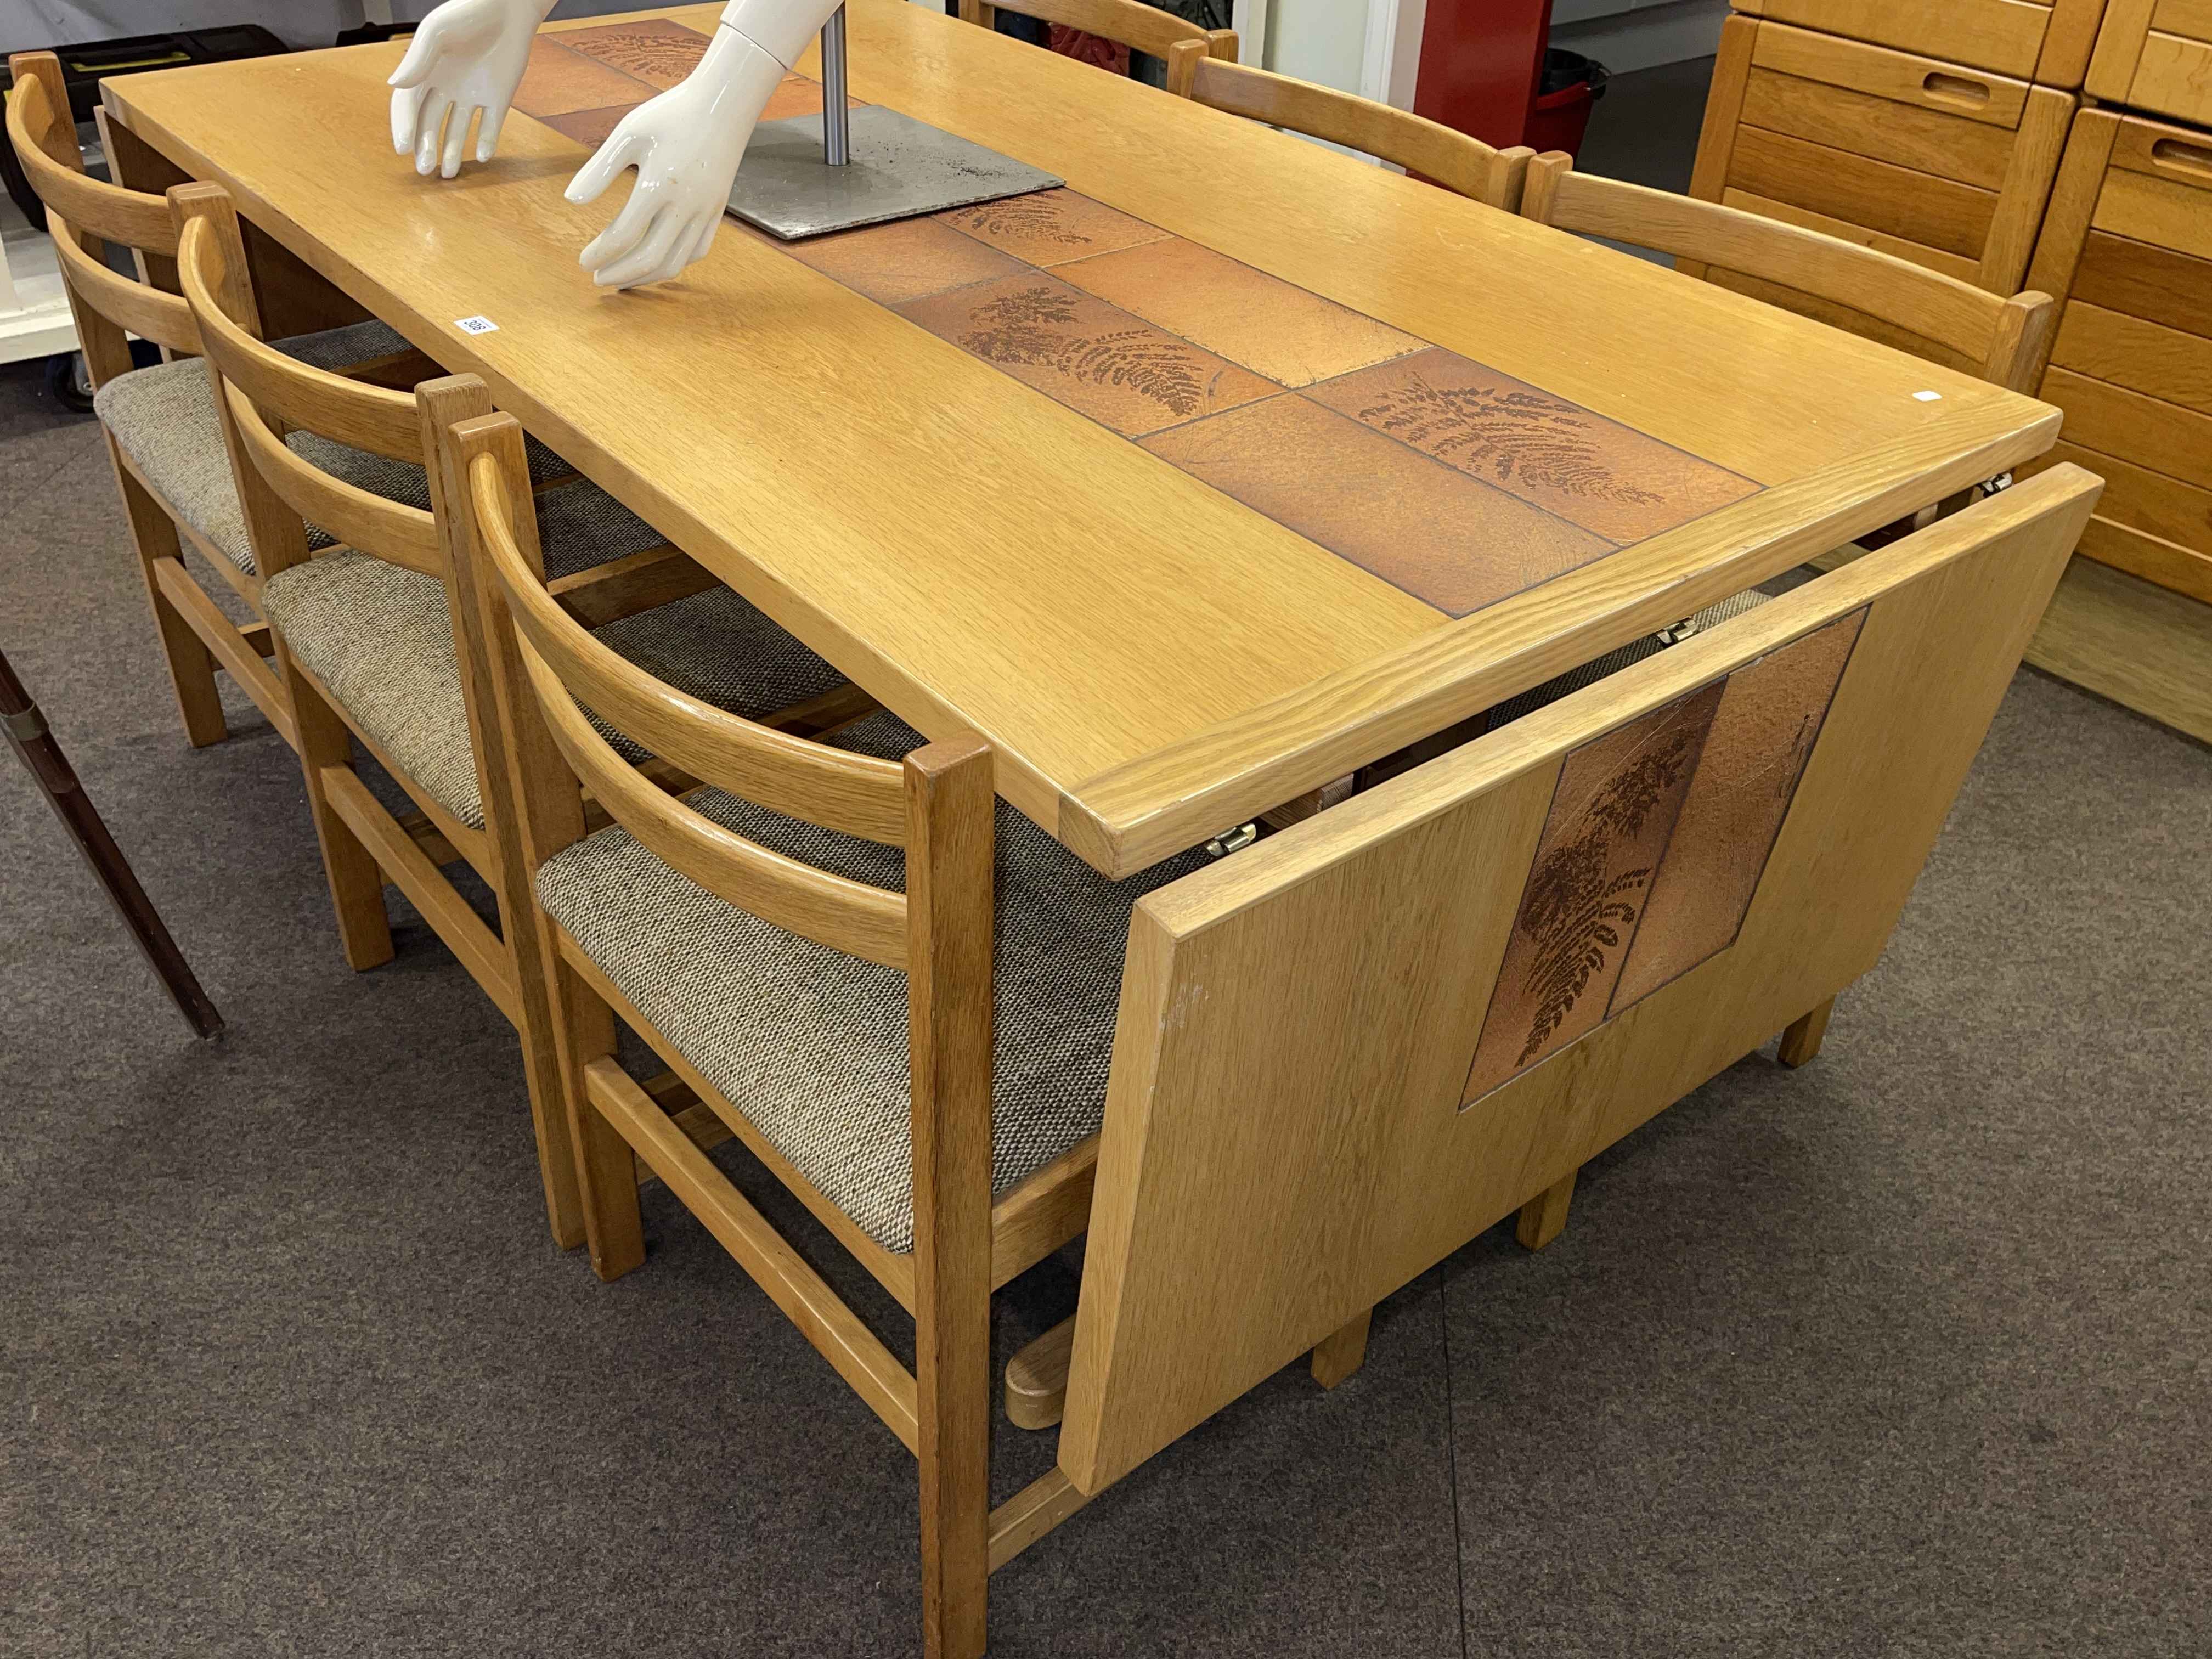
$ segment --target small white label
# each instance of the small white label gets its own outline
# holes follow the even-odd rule
[[[496,331],[498,325],[486,317],[480,314],[457,319],[454,325],[465,333],[472,335],[481,335]]]
[[[1931,390],[1923,390],[1913,394],[1914,399],[1924,403],[1932,403],[1942,400],[1942,394]],[[471,320],[481,321],[480,319]]]

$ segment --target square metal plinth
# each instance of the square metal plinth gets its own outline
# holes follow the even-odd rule
[[[731,194],[728,209],[745,222],[788,241],[1059,186],[1061,179],[881,106],[866,106],[850,110],[850,161],[835,168],[823,163],[821,118],[805,115],[761,125],[751,138]]]

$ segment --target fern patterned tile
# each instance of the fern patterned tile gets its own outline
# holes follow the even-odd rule
[[[631,106],[652,96],[654,88],[602,63],[568,50],[542,35],[534,39],[523,76],[511,105],[515,111],[551,124],[549,118],[605,108]]]
[[[1030,271],[896,306],[909,319],[1127,437],[1139,437],[1278,393],[1275,386],[1042,272]]]
[[[828,275],[866,297],[890,306],[1025,270],[1022,264],[931,218],[915,218],[779,246],[793,258]]]
[[[606,64],[659,90],[672,88],[688,76],[702,58],[710,41],[708,35],[665,19],[639,18],[630,21],[562,33],[556,38],[568,48]]]
[[[1611,544],[1296,394],[1286,394],[1155,434],[1143,446],[1190,474],[1352,562],[1455,617],[1462,616],[1613,550]]]
[[[1426,343],[1240,262],[1177,236],[1057,266],[1054,275],[1286,386],[1298,388],[1421,349]]]
[[[1435,348],[1317,385],[1308,395],[1421,451],[1624,545],[1663,532],[1759,491],[1761,485],[1467,358]]]
[[[1747,914],[1864,620],[1863,611],[1847,616],[1730,674],[1667,850],[1652,879],[1643,917],[1612,1001],[1616,1013],[1732,945]]]
[[[1032,265],[1045,268],[1166,238],[1168,233],[1073,191],[1061,187],[952,210],[938,216],[960,231]]]
[[[1570,1044],[1602,1022],[1645,908],[1651,878],[1664,853],[1725,684],[1717,682],[1580,746],[1564,761],[1462,1098],[1471,1103],[1525,1069]]]

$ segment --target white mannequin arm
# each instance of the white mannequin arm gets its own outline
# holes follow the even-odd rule
[[[482,162],[492,157],[513,96],[526,67],[532,36],[556,0],[445,0],[424,19],[389,84],[394,88],[391,110],[393,149],[402,154],[413,150],[417,173],[452,178],[459,172],[472,113],[482,112],[475,158]]]
[[[634,166],[638,175],[627,204],[606,229],[584,249],[580,259],[601,286],[629,287],[672,277],[710,248],[746,145],[776,85],[836,10],[841,0],[731,0],[704,58],[686,81],[635,109],[623,119],[568,188],[568,199],[580,204],[596,199],[621,172]]]

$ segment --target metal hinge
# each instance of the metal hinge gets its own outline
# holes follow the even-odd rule
[[[1256,823],[1247,823],[1224,831],[1212,838],[1206,843],[1206,849],[1210,856],[1219,858],[1242,850],[1252,845],[1257,839]]]

